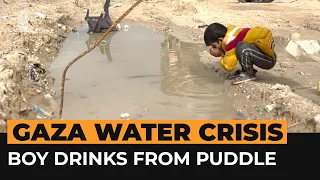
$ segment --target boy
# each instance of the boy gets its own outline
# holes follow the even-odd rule
[[[207,27],[204,33],[204,41],[207,46],[211,46],[210,50],[210,54],[216,57],[221,57],[220,64],[226,71],[230,72],[234,70],[239,60],[242,70],[241,71],[237,70],[232,84],[239,84],[247,81],[256,80],[256,76],[255,75],[257,71],[253,68],[253,64],[254,65],[262,69],[268,70],[274,67],[276,63],[277,58],[274,49],[275,45],[271,31],[268,29],[263,27],[243,28],[237,27],[233,25],[226,27],[224,25],[217,23],[213,23]]]

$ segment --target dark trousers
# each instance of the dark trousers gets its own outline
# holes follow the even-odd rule
[[[276,63],[276,55],[275,58],[269,56],[264,53],[257,47],[255,45],[244,42],[239,42],[236,47],[236,55],[239,62],[239,63],[243,69],[253,68],[253,64],[254,65],[262,69],[268,70],[274,67]]]

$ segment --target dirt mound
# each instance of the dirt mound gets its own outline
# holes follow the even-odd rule
[[[41,110],[50,112],[53,111],[50,115],[54,115],[54,111],[56,108],[47,97],[55,92],[50,91],[50,84],[54,81],[48,76],[47,67],[55,57],[60,48],[60,44],[64,39],[66,34],[73,30],[66,25],[74,20],[70,13],[65,13],[60,7],[67,4],[60,4],[61,6],[55,6],[53,1],[35,2],[37,1],[6,1],[9,4],[1,5],[0,18],[0,32],[2,39],[0,43],[0,131],[5,131],[5,121],[9,119],[30,119],[45,118],[38,116],[43,116],[37,107]],[[46,118],[50,118],[49,113]]]

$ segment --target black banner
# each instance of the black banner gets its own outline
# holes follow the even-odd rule
[[[67,176],[75,178],[79,177],[90,178],[96,177],[125,176],[131,177],[136,176],[149,176],[154,178],[162,176],[166,177],[173,176],[185,177],[196,176],[240,176],[253,176],[257,175],[265,177],[295,177],[301,175],[305,178],[310,177],[315,177],[318,175],[320,158],[320,134],[288,134],[288,145],[213,145],[132,145],[55,145],[7,145],[7,134],[0,134],[0,167],[1,177],[16,177],[30,178],[33,176],[58,176],[65,177]],[[127,161],[126,166],[120,163],[113,165],[110,160],[108,165],[98,165],[93,163],[93,165],[70,165],[69,161],[65,165],[55,166],[55,152],[63,152],[68,155],[71,151],[80,153],[87,152],[91,152],[95,153],[102,152],[109,152],[109,156],[113,152],[127,152],[126,157]],[[265,161],[265,152],[276,152],[275,159],[276,165],[254,165],[254,163],[245,166],[237,164],[233,165],[223,165],[223,161],[220,165],[212,165],[209,160],[197,166],[197,152],[213,152],[216,160],[218,156],[218,152],[232,152],[236,153],[243,152],[249,152],[259,154],[258,162],[261,164]],[[155,165],[145,165],[144,161],[140,161],[138,165],[134,165],[134,152],[153,152],[159,155],[162,152],[179,153],[181,156],[189,151],[189,165],[183,164],[174,165],[174,163],[166,166],[158,163]],[[46,158],[44,165],[40,165],[40,161],[38,157],[33,165],[29,166],[20,164],[9,166],[9,152],[19,152],[22,156],[22,153],[29,152],[44,154],[45,152],[49,152]],[[30,163],[32,160],[31,156],[27,156],[26,161]]]

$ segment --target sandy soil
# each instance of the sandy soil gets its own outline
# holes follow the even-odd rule
[[[45,70],[50,62],[54,59],[66,34],[82,21],[85,14],[85,10],[75,5],[73,1],[51,0],[4,0],[0,0],[0,31],[2,39],[0,45],[0,131],[5,131],[5,120],[10,119],[35,119],[35,115],[30,108],[35,104],[49,112],[56,112],[57,107],[50,97],[54,92],[50,91],[50,85],[53,80],[45,73],[41,74],[40,86],[29,80],[27,65],[31,63],[40,63]],[[199,25],[208,24],[215,22],[226,24],[233,24],[247,27],[259,25],[266,26],[273,30],[275,35],[287,38],[292,32],[299,32],[304,39],[320,39],[320,22],[316,21],[320,16],[320,0],[298,0],[293,2],[286,0],[282,3],[255,4],[251,3],[240,3],[236,0],[149,0],[139,5],[127,18],[140,22],[157,30],[165,30],[176,36],[181,40],[198,43],[203,43],[202,39],[203,29],[198,28]],[[259,81],[236,86],[231,86],[226,90],[234,99],[233,104],[244,118],[259,119],[287,119],[290,127],[288,132],[320,132],[320,128],[314,117],[320,113],[320,97],[316,93],[317,83],[320,79],[319,58],[312,61],[282,57],[274,69],[267,71],[259,70]],[[228,75],[218,66],[218,60],[210,56],[206,52],[202,52],[202,62],[228,82]],[[110,10],[114,20],[133,4],[134,0],[113,1]],[[103,0],[80,0],[79,4],[90,9],[92,14],[99,15],[102,10]],[[21,22],[22,8],[28,16],[28,20],[24,26]],[[260,109],[273,104],[274,108],[269,112]],[[31,26],[31,32],[23,32],[21,27]],[[39,94],[35,90],[42,90]],[[43,83],[45,78],[47,83]]]

